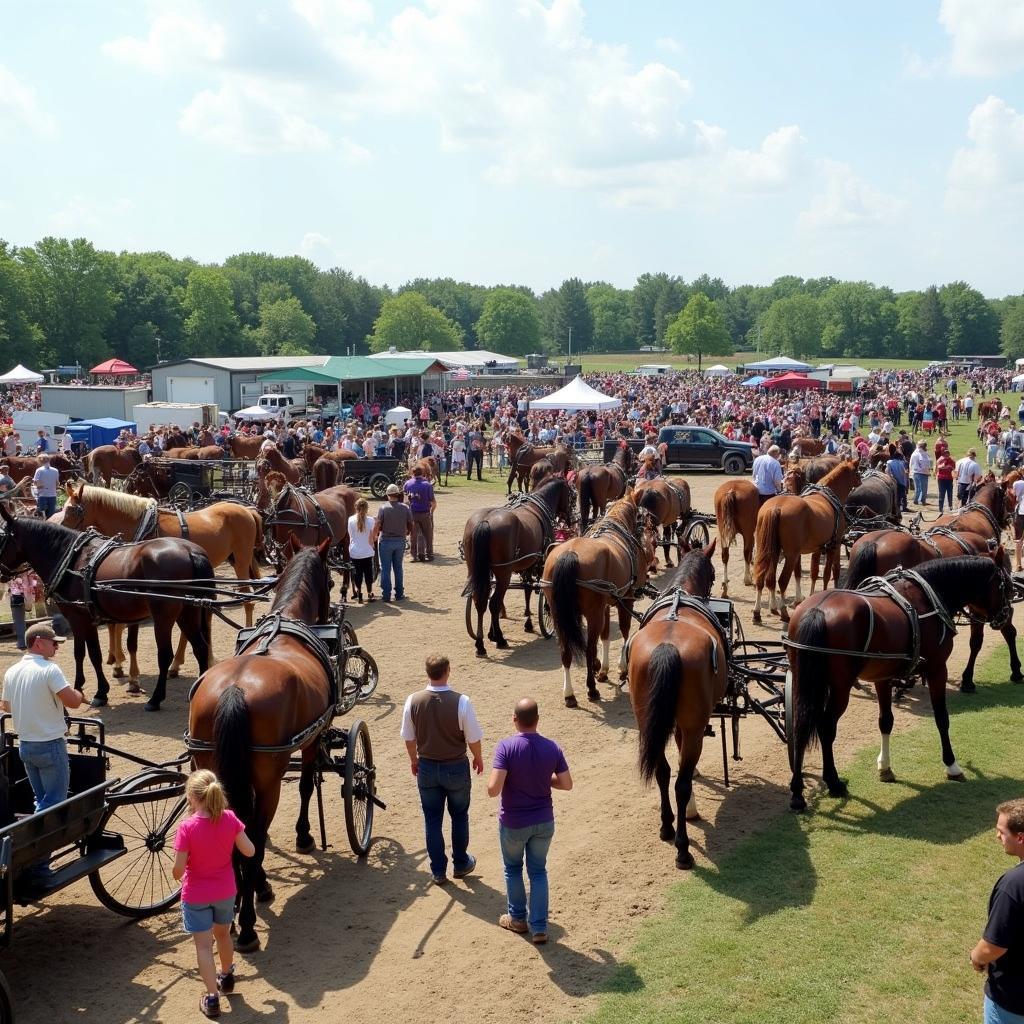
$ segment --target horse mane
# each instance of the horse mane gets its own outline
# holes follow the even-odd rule
[[[985,570],[995,570],[995,562],[984,556],[975,555],[934,559],[915,567],[914,571],[939,592],[946,592],[962,590],[965,576],[972,576]]]
[[[276,609],[298,597],[308,598],[315,606],[317,595],[314,589],[314,583],[318,574],[315,570],[319,570],[319,576],[323,575],[323,564],[318,550],[314,547],[303,547],[293,555],[284,568],[277,582],[272,610]]]
[[[17,540],[23,548],[32,548],[36,550],[48,550],[54,557],[55,562],[61,558],[75,541],[83,536],[80,532],[76,531],[57,523],[52,523],[29,516],[21,516],[14,520],[21,535]],[[10,531],[12,527],[8,526],[6,530]]]
[[[605,514],[605,518],[610,519],[631,532],[636,528],[638,504],[629,496],[618,499],[609,505]]]
[[[714,581],[714,570],[711,560],[702,549],[694,549],[685,554],[680,561],[678,566],[668,583],[662,590],[662,594],[678,589],[702,598],[707,598],[710,594]],[[692,588],[685,586],[690,583]]]
[[[830,471],[818,481],[821,486],[827,487],[836,480],[840,479],[844,473],[848,473],[854,471],[856,467],[852,464],[852,460],[842,460],[840,464]]]
[[[91,485],[85,485],[83,495],[84,500],[102,510],[110,510],[137,519],[146,513],[152,503],[152,499],[141,497],[123,492]]]

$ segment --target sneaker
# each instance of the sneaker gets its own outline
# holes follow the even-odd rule
[[[506,913],[500,916],[498,920],[499,927],[517,934],[525,934],[528,930],[527,922],[524,920],[513,918],[510,914]]]
[[[547,943],[548,937],[546,932],[535,932],[532,936],[532,942],[536,945],[542,945]]]
[[[207,1018],[214,1019],[220,1017],[220,1010],[219,999],[217,995],[212,995],[207,993],[202,996],[200,1002],[200,1010]]]
[[[453,870],[453,877],[456,879],[461,879],[466,877],[472,873],[476,866],[476,858],[470,855],[468,861],[468,863],[464,868]]]
[[[227,994],[234,990],[235,980],[235,966],[233,963],[226,973],[217,972],[217,986],[220,992]]]
[[[432,883],[437,886],[443,886],[447,884],[448,880],[447,876],[443,874],[439,875],[432,875]]]

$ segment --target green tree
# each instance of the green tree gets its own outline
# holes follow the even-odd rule
[[[345,354],[350,350],[355,354],[369,352],[368,340],[384,300],[389,294],[387,290],[372,286],[366,280],[340,268],[334,268],[320,275],[314,287],[317,325],[317,334],[314,344],[315,351],[325,354]]]
[[[187,276],[196,264],[177,260],[164,253],[121,253],[115,260],[117,282],[115,312],[106,334],[111,348],[115,353],[129,353],[138,366],[149,366],[159,361],[179,358],[185,354],[183,301]]]
[[[1000,330],[1001,351],[1012,361],[1024,357],[1024,297],[1015,297],[1008,300],[1004,313]]]
[[[677,278],[663,273],[647,274],[639,276],[633,288],[632,301],[632,312],[639,346],[663,344],[665,328],[685,305],[688,297],[686,286]]]
[[[480,348],[510,355],[526,355],[538,351],[540,346],[540,321],[536,301],[517,289],[499,288],[491,291],[486,298],[480,317],[475,325],[475,333]]]
[[[111,354],[104,334],[114,314],[116,275],[112,253],[98,251],[85,239],[68,240],[46,237],[33,247],[18,250],[17,257],[26,271],[31,307],[31,318],[42,330],[47,360],[63,365],[80,364],[88,368]]]
[[[586,299],[591,312],[594,328],[594,349],[598,352],[630,351],[636,347],[636,332],[632,314],[631,292],[603,283],[596,283],[586,289]]]
[[[205,266],[195,268],[188,276],[183,303],[185,313],[184,330],[186,349],[190,356],[225,356],[246,354],[258,350],[255,342],[242,332],[235,311],[231,284],[227,275],[218,267]]]
[[[881,357],[891,352],[896,342],[898,315],[894,297],[889,289],[880,289],[867,282],[841,282],[830,287],[822,294],[821,307],[823,320],[822,337],[823,354],[841,357]]]
[[[304,311],[300,302],[294,295],[283,298],[278,298],[260,306],[259,325],[253,332],[254,340],[264,355],[300,355],[309,354],[316,334],[316,325],[311,317]]]
[[[386,352],[392,347],[399,351],[410,351],[424,349],[430,351],[444,351],[463,348],[462,337],[458,327],[418,292],[408,291],[385,301],[375,322],[369,341],[371,352]]]
[[[571,336],[571,351],[577,354],[592,350],[594,331],[593,319],[586,298],[586,288],[579,278],[571,278],[564,281],[557,291],[557,300],[554,305],[552,326],[553,340],[558,347],[556,351],[569,351]]]
[[[42,331],[32,319],[29,278],[24,267],[16,258],[15,251],[9,248],[6,242],[0,241],[0,349],[6,361],[31,366],[38,363],[43,339]]]
[[[949,355],[980,354],[991,354],[999,351],[1000,342],[998,317],[982,294],[964,282],[956,282],[943,286],[939,291],[939,298],[948,324],[947,333],[947,350]]]
[[[417,279],[399,288],[399,294],[408,291],[416,291],[425,297],[429,303],[439,310],[460,329],[467,349],[476,349],[482,347],[477,341],[476,326],[482,312],[487,290],[481,286],[448,278],[434,279]]]
[[[271,301],[293,295],[297,297],[305,311],[316,318],[315,288],[320,272],[313,262],[299,256],[278,257],[267,253],[240,253],[227,258],[222,268],[232,287],[236,313],[241,324],[255,329],[259,324],[261,307]],[[266,285],[277,286],[269,292],[264,291]]]
[[[797,359],[818,355],[821,348],[821,314],[818,300],[808,294],[794,294],[788,297],[777,299],[764,314],[761,320],[762,342],[770,352],[785,354]]]
[[[674,352],[681,354],[697,354],[699,370],[703,355],[726,355],[731,353],[730,337],[721,311],[714,302],[702,293],[696,293],[690,298],[682,312],[671,322],[666,332],[666,340]]]

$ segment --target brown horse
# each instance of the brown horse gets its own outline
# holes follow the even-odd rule
[[[464,528],[463,551],[468,573],[467,588],[476,611],[475,647],[477,656],[486,657],[483,627],[484,613],[490,607],[491,625],[486,635],[500,650],[509,647],[500,627],[500,613],[513,573],[523,577],[526,613],[525,632],[533,633],[530,602],[537,570],[542,566],[545,555],[554,538],[554,527],[557,520],[569,522],[572,512],[573,489],[561,476],[544,482],[530,495],[503,507],[480,510],[472,514]]]
[[[529,484],[528,491],[532,492],[542,483],[551,477],[556,475],[554,464],[546,457],[537,461],[531,468],[529,474]]]
[[[440,483],[439,459],[434,456],[427,456],[412,461],[409,466],[409,470],[410,476],[415,468],[419,467],[422,471],[423,478],[429,482],[434,483]]]
[[[267,837],[279,803],[282,781],[292,755],[297,749],[301,755],[300,810],[296,825],[296,848],[303,853],[314,849],[308,813],[321,734],[329,727],[337,697],[334,680],[311,638],[281,629],[285,622],[297,628],[327,622],[330,612],[330,578],[326,558],[329,540],[315,548],[301,550],[287,563],[278,583],[271,612],[251,636],[241,639],[234,656],[220,662],[200,677],[190,697],[187,741],[196,767],[213,769],[226,788],[229,804],[245,825],[256,850],[254,857],[237,860],[239,925],[237,948],[244,952],[260,948],[256,929],[255,895],[268,902],[273,896],[263,866]],[[259,651],[250,651],[259,640]]]
[[[346,449],[340,449],[329,451],[320,446],[307,442],[302,448],[302,456],[308,472],[312,473],[314,467],[317,461],[322,458],[339,463],[349,460],[358,458],[357,453]]]
[[[679,479],[657,478],[653,480],[639,480],[632,491],[639,506],[648,512],[655,527],[661,526],[662,532],[661,542],[666,566],[671,567],[670,549],[673,543],[678,544],[682,534],[683,524],[692,509],[689,485],[685,480]]]
[[[229,449],[233,458],[237,459],[254,460],[258,458],[263,444],[266,439],[260,435],[247,436],[235,433],[231,435],[228,442]]]
[[[7,524],[0,547],[0,576],[8,579],[27,561],[47,586],[47,591],[69,623],[74,639],[75,687],[82,691],[85,681],[83,666],[86,649],[97,676],[97,692],[90,704],[94,707],[107,706],[109,687],[105,674],[96,623],[117,622],[136,625],[152,619],[157,649],[158,681],[145,709],[156,712],[166,695],[166,681],[173,654],[172,629],[176,623],[190,642],[202,673],[207,669],[210,653],[209,616],[196,605],[177,599],[183,595],[202,596],[213,587],[213,569],[204,551],[197,544],[173,538],[160,538],[135,544],[121,544],[93,534],[82,534],[62,526],[25,517],[13,519],[1,504],[0,516]]]
[[[813,595],[796,610],[788,628],[790,674],[787,679],[787,701],[795,710],[794,723],[787,722],[792,770],[790,807],[804,811],[803,757],[816,738],[822,747],[823,777],[831,796],[847,796],[847,787],[836,771],[833,750],[838,721],[846,710],[852,688],[858,678],[874,685],[879,703],[880,754],[877,762],[881,781],[894,781],[890,763],[889,739],[893,724],[892,689],[894,682],[920,674],[927,683],[941,744],[946,776],[954,780],[964,777],[949,740],[949,716],[946,706],[947,664],[956,632],[950,617],[961,609],[999,629],[1012,611],[1013,584],[1002,567],[1004,556],[1001,546],[991,557],[964,557],[934,560],[912,571],[899,570],[889,576],[885,587],[855,591],[839,590]],[[909,612],[890,595],[893,591],[913,610]]]
[[[819,439],[804,436],[793,439],[790,455],[794,455],[799,458],[811,457],[821,455],[825,449],[824,443]]]
[[[319,457],[313,465],[311,472],[314,492],[319,492],[338,485],[341,481],[343,473],[342,465],[339,461],[325,457]]]
[[[711,559],[716,543],[714,539],[705,551],[693,550],[680,559],[679,569],[644,618],[628,646],[628,675],[630,696],[639,731],[639,769],[646,783],[656,777],[661,801],[661,840],[676,844],[676,866],[686,870],[694,865],[685,821],[699,818],[693,796],[693,779],[714,708],[724,697],[728,681],[728,642],[706,604],[715,579]],[[678,753],[678,769],[675,788],[678,817],[674,816],[669,790],[671,771],[665,752],[666,742],[674,735]]]
[[[754,543],[754,536],[760,502],[757,489],[751,480],[734,478],[723,483],[715,492],[714,503],[718,534],[721,543],[719,551],[723,566],[722,597],[728,597],[728,567],[730,546],[738,535],[742,538],[744,569],[744,585],[752,585],[751,571]]]
[[[272,447],[267,447],[257,461],[257,475],[264,475],[269,472],[277,472],[284,476],[289,483],[296,485],[301,484],[306,476],[306,462],[301,459],[287,460],[279,449]]]
[[[982,421],[987,419],[998,420],[1002,409],[1002,401],[998,398],[993,398],[981,402],[978,406],[978,419]]]
[[[41,464],[39,456],[13,456],[0,458],[9,468],[9,474],[16,483],[23,479],[32,477]],[[83,471],[82,464],[70,456],[59,453],[50,455],[50,465],[59,471],[59,478],[62,483],[70,479],[81,475]]]
[[[627,445],[623,444],[618,449],[610,462],[599,466],[584,466],[577,475],[576,486],[579,497],[581,529],[584,533],[589,527],[592,509],[595,517],[599,514],[603,514],[609,502],[619,499],[624,495],[628,484],[628,478],[636,464],[636,453]]]
[[[583,537],[569,539],[551,550],[545,560],[542,579],[552,620],[559,642],[563,672],[563,696],[567,708],[578,707],[572,685],[570,667],[574,658],[584,658],[587,670],[586,682],[589,701],[601,700],[595,682],[608,678],[610,614],[612,602],[617,606],[619,624],[624,643],[620,661],[620,678],[625,678],[625,642],[629,635],[632,608],[656,563],[653,531],[648,526],[649,516],[637,504],[632,494],[612,503],[604,517]],[[597,643],[599,635],[603,645],[602,659],[597,659]],[[586,619],[586,635],[582,629]]]
[[[210,446],[191,446],[179,448],[168,448],[162,453],[164,458],[175,460],[202,461],[220,460],[224,458],[224,450],[218,445]]]
[[[797,605],[803,600],[800,559],[803,553],[811,553],[811,594],[816,587],[820,552],[824,551],[826,558],[822,576],[823,590],[831,577],[838,582],[840,547],[846,524],[844,503],[853,487],[860,483],[858,460],[852,459],[842,463],[822,479],[819,491],[798,495],[780,495],[763,505],[758,514],[755,536],[754,584],[757,592],[753,621],[760,624],[763,589],[768,586],[770,611],[781,616],[783,623],[790,618],[785,598],[789,580],[795,571]],[[775,595],[777,564],[781,556],[784,560],[782,571],[778,575],[778,605]]]
[[[518,491],[529,490],[529,473],[532,466],[542,458],[548,458],[552,463],[556,473],[566,475],[570,469],[575,469],[577,464],[575,453],[565,446],[560,444],[550,447],[535,446],[518,433],[511,433],[506,440],[510,465],[510,470],[507,482],[507,490],[510,495],[513,481],[517,481]]]
[[[262,522],[258,510],[233,502],[217,502],[199,510],[179,515],[173,510],[154,509],[151,500],[120,492],[87,485],[66,484],[67,499],[63,511],[64,526],[81,531],[92,528],[105,535],[130,541],[159,537],[182,537],[200,545],[214,567],[230,561],[239,580],[259,579],[261,575],[257,555],[263,551]],[[182,635],[169,671],[171,678],[177,676],[185,655],[185,639]],[[137,692],[139,667],[133,654],[129,668],[130,692]],[[247,626],[252,624],[254,604],[244,605]],[[115,677],[119,676],[120,663],[115,661]],[[143,527],[148,515],[153,516],[147,527]],[[120,653],[119,636],[114,651]],[[145,529],[144,536],[139,536],[140,527]]]

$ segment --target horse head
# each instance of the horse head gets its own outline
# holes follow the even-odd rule
[[[991,584],[986,596],[986,603],[978,609],[984,612],[982,616],[993,629],[1000,630],[1010,621],[1013,612],[1014,588],[1009,559],[1001,543],[990,554],[994,567]]]
[[[85,482],[77,485],[69,481],[65,486],[65,490],[67,497],[64,507],[64,516],[63,523],[70,528],[78,530],[84,530],[86,526],[87,509],[85,503]]]
[[[4,504],[0,503],[0,517],[3,521],[4,527],[0,534],[0,581],[7,582],[18,574],[21,567],[25,562],[25,555],[14,529],[15,519]]]

